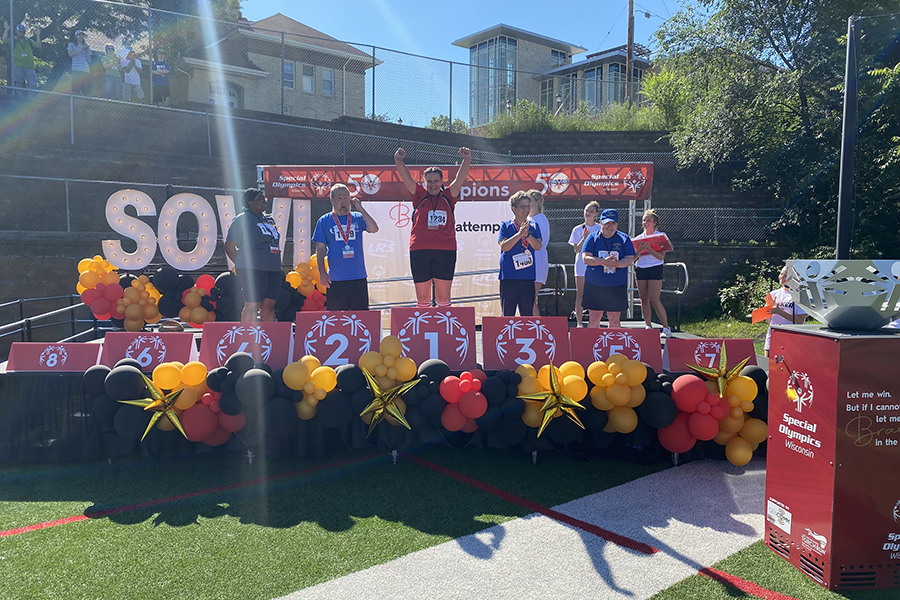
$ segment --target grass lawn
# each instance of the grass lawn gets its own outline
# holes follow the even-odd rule
[[[707,338],[749,338],[754,340],[754,345],[757,354],[762,355],[768,323],[762,322],[753,324],[748,321],[740,321],[723,317],[721,318],[682,320],[681,328],[684,332]]]

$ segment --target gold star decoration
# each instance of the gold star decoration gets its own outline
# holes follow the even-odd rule
[[[364,368],[362,369],[374,398],[360,414],[360,418],[371,412],[372,417],[367,434],[367,438],[385,416],[391,416],[410,431],[411,427],[395,402],[422,380],[417,379],[404,383],[389,390],[382,390],[378,383],[368,370]]]
[[[709,380],[716,382],[717,387],[720,399],[725,397],[725,390],[730,382],[738,376],[748,361],[749,357],[744,358],[737,366],[728,369],[725,343],[723,339],[718,368],[712,368],[695,365],[691,365],[684,363],[687,367],[704,376]]]
[[[172,408],[183,390],[183,388],[173,391],[168,394],[164,394],[153,382],[142,373],[143,379],[152,397],[135,400],[119,400],[120,403],[132,405],[141,407],[145,410],[155,411],[140,441],[142,441],[160,418],[165,415],[187,440],[187,436],[177,414]]]
[[[556,370],[550,362],[550,391],[517,397],[521,399],[541,401],[544,403],[540,409],[543,414],[542,422],[538,430],[537,437],[541,435],[551,420],[556,416],[558,410],[581,428],[586,429],[575,413],[575,409],[584,409],[585,407],[563,394]]]

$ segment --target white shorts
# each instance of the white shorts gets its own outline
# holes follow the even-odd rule
[[[541,283],[542,285],[546,283],[548,277],[549,267],[548,254],[544,252],[539,251],[535,253],[535,281]]]

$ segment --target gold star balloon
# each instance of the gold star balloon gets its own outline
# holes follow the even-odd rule
[[[555,417],[557,410],[564,414],[581,428],[586,429],[575,413],[575,409],[584,409],[585,407],[563,394],[561,386],[555,368],[550,362],[550,391],[543,392],[517,397],[524,400],[542,401],[543,405],[540,410],[543,414],[542,422],[538,430],[537,437],[541,435],[551,420]]]
[[[740,373],[750,358],[748,356],[736,366],[730,369],[728,368],[726,350],[725,344],[723,339],[718,368],[710,368],[697,365],[691,365],[684,363],[687,367],[704,376],[709,380],[716,382],[717,387],[720,398],[724,398],[726,389],[729,383],[740,375]]]
[[[360,413],[360,417],[372,412],[372,417],[367,434],[368,438],[378,423],[388,415],[392,417],[410,431],[411,427],[400,410],[396,403],[407,391],[419,383],[421,379],[414,379],[388,390],[383,390],[366,368],[362,369],[374,398],[366,408]]]
[[[173,391],[168,394],[164,394],[153,382],[142,373],[143,379],[152,397],[135,400],[119,400],[120,403],[132,405],[141,407],[145,410],[155,411],[141,439],[141,442],[161,417],[165,415],[187,440],[187,436],[184,430],[177,414],[172,408],[183,390],[183,388]]]

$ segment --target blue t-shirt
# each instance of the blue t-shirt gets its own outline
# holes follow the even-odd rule
[[[280,237],[273,218],[267,215],[257,215],[246,209],[234,218],[226,237],[226,241],[235,243],[238,247],[235,263],[236,269],[250,269],[271,272],[281,271]]]
[[[522,240],[518,240],[510,250],[505,252],[501,251],[500,260],[500,279],[521,279],[534,281],[536,276],[534,261],[535,249],[529,245],[529,251],[531,255],[531,264],[527,267],[516,269],[514,257],[523,254],[525,250]],[[513,219],[502,223],[498,235],[498,243],[503,240],[517,235],[518,229]],[[540,228],[529,218],[529,235],[537,239],[541,239]]]
[[[151,67],[152,77],[152,84],[155,86],[169,86],[169,78],[168,74],[157,74],[160,69],[171,71],[171,68],[168,61],[152,61]]]
[[[363,279],[367,277],[361,232],[367,231],[366,223],[362,214],[358,212],[351,212],[351,230],[349,234],[349,244],[353,252],[353,257],[344,257],[345,242],[340,231],[347,232],[347,216],[339,216],[340,230],[335,223],[333,217],[334,212],[329,212],[318,219],[313,237],[314,242],[327,244],[328,270],[330,278],[334,281],[346,281]]]
[[[634,246],[629,236],[622,232],[617,230],[614,236],[610,238],[604,238],[602,232],[598,230],[590,235],[583,245],[582,253],[588,253],[597,258],[601,258],[614,253],[619,260],[629,256],[635,255]],[[627,284],[628,268],[616,268],[613,273],[605,273],[603,266],[587,266],[585,277],[587,283],[603,287],[613,287]]]

